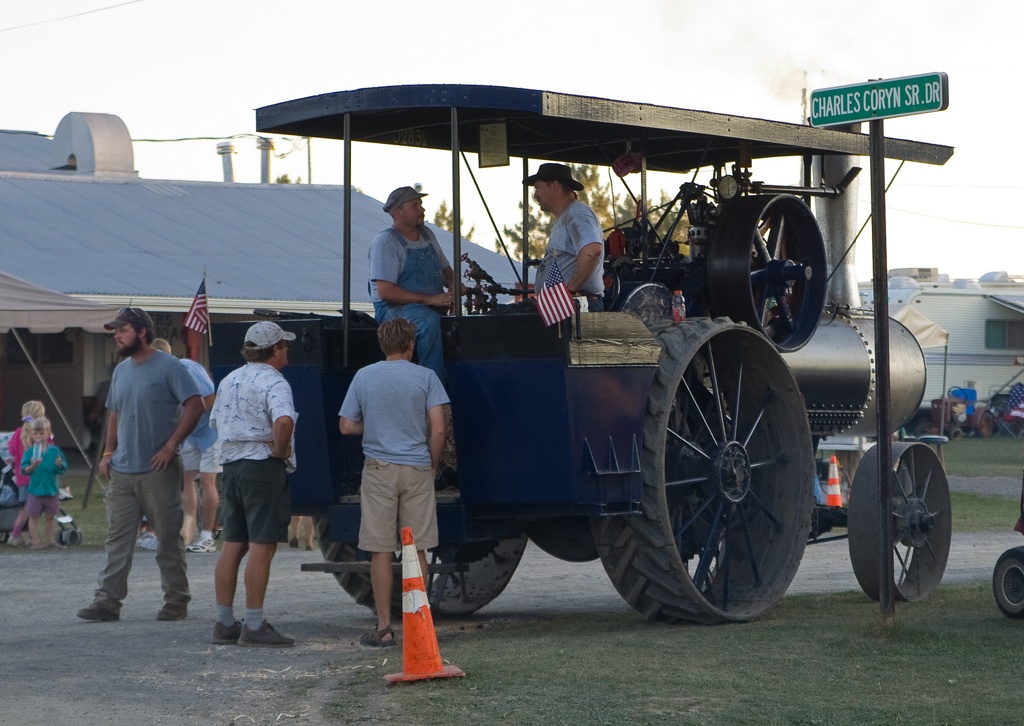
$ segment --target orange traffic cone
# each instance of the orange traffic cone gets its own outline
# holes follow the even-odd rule
[[[843,506],[837,457],[832,455],[829,465],[827,486],[826,493],[826,504],[830,507],[841,507]]]
[[[464,677],[465,673],[455,666],[443,664],[439,651],[416,548],[410,528],[402,528],[403,611],[403,673],[384,675],[386,682],[410,681],[435,678]]]

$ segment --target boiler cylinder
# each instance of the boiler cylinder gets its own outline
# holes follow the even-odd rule
[[[782,355],[794,374],[805,400],[812,436],[829,436],[841,434],[876,437],[876,379],[874,333],[874,319],[870,314],[856,313],[852,314],[825,312],[814,335],[802,349]],[[922,349],[910,331],[896,320],[889,320],[890,370],[890,422],[895,432],[907,423],[916,412],[923,397],[926,383],[926,368]]]

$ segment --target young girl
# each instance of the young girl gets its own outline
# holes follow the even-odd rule
[[[51,427],[49,420],[44,417],[35,419],[29,424],[31,431],[32,447],[25,451],[21,464],[22,473],[30,475],[28,497],[24,508],[28,518],[29,531],[33,549],[55,548],[59,546],[54,539],[54,521],[60,510],[58,495],[59,489],[57,477],[67,470],[66,460],[58,448],[50,443]],[[46,531],[45,542],[40,538],[39,527],[39,519],[42,514],[46,514]]]
[[[22,472],[22,461],[25,451],[31,448],[32,443],[30,425],[34,420],[45,416],[45,409],[43,404],[36,400],[31,400],[24,403],[22,407],[22,426],[15,431],[8,444],[8,449],[14,465],[15,482],[18,488],[20,503],[24,504],[27,500],[28,493],[29,477]],[[21,537],[27,521],[27,515],[23,506],[13,526],[8,544],[16,547],[29,545]]]

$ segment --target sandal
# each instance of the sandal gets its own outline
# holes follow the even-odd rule
[[[382,630],[373,629],[361,637],[360,644],[371,647],[394,647],[397,643],[395,634],[392,628],[389,626]],[[382,639],[388,635],[392,636],[387,640]]]

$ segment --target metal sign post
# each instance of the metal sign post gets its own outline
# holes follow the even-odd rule
[[[877,471],[880,506],[880,580],[879,601],[883,618],[892,621],[895,613],[895,594],[893,548],[894,530],[892,496],[893,469],[890,430],[890,376],[888,283],[885,201],[885,143],[883,119],[944,110],[948,107],[948,76],[944,73],[924,74],[816,90],[810,96],[810,126],[828,127],[870,121],[870,174],[872,229],[876,390],[877,460]]]
[[[890,620],[894,617],[894,581],[892,503],[892,464],[890,407],[889,326],[885,201],[884,144],[884,121],[874,119],[870,124],[870,186],[872,225],[872,245],[876,371],[877,471],[880,505],[880,580],[879,601],[883,618]]]

